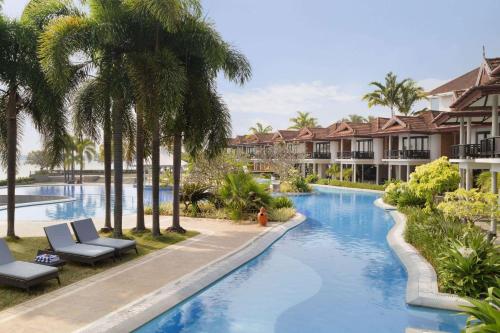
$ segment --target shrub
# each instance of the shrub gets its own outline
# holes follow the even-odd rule
[[[335,186],[353,188],[365,189],[376,190],[383,190],[383,186],[381,185],[365,183],[360,183],[347,181],[343,181],[334,179],[332,179],[328,181],[328,185]]]
[[[35,183],[35,179],[30,177],[18,177],[20,178],[16,178],[16,185],[27,185]],[[7,185],[7,181],[6,179],[4,180],[0,180],[0,186],[5,186]]]
[[[468,190],[462,189],[457,189],[456,191],[447,193],[446,194],[443,201],[437,207],[446,217],[464,222],[474,223],[484,218],[488,218],[494,215],[500,218],[500,210],[497,201],[497,195],[490,193],[479,192],[477,189]]]
[[[325,178],[321,178],[323,179],[319,179],[317,182],[317,184],[322,185],[328,185],[330,180]]]
[[[500,280],[497,280],[495,287],[490,287],[488,290],[488,297],[484,300],[478,300],[470,299],[469,301],[473,306],[464,306],[464,314],[468,314],[470,316],[467,320],[465,329],[462,331],[465,333],[483,333],[500,332]]]
[[[231,218],[237,220],[249,214],[256,214],[261,207],[269,207],[272,200],[271,195],[266,190],[265,186],[257,183],[251,175],[241,172],[231,173],[226,175],[222,186],[219,193]]]
[[[212,193],[209,190],[209,186],[197,183],[187,183],[183,184],[181,193],[180,197],[180,201],[184,203],[185,207],[184,208],[185,212],[190,211],[192,215],[196,216],[199,211],[198,204],[202,201],[208,200],[212,197]]]
[[[290,170],[287,178],[283,180],[280,184],[280,192],[286,193],[309,192],[312,190],[306,181],[304,177],[302,177],[296,169]]]
[[[451,164],[446,157],[442,157],[434,161],[417,167],[411,175],[408,184],[410,190],[414,192],[417,197],[424,198],[426,203],[426,207],[432,208],[434,204],[434,200],[435,196],[447,192],[457,190],[460,180],[460,176],[458,171],[458,167]]]
[[[400,207],[420,207],[424,206],[426,202],[424,198],[417,196],[413,190],[409,187],[407,183],[403,182],[395,182],[387,185],[383,198],[386,203]]]
[[[315,183],[319,180],[319,176],[318,175],[313,173],[314,174],[309,174],[305,179],[306,182],[310,184],[314,184]]]
[[[333,164],[326,170],[326,174],[332,178],[333,179],[339,179],[340,177],[340,165],[338,164]]]
[[[270,221],[285,222],[287,221],[295,215],[296,211],[294,208],[286,207],[282,207],[284,208],[273,208],[268,211],[268,217]]]
[[[277,196],[279,197],[274,197],[272,201],[272,207],[275,208],[279,209],[280,208],[292,208],[295,206],[294,205],[293,201],[289,198],[285,196]]]
[[[343,169],[342,174],[343,179],[341,180],[346,181],[352,180],[351,179],[353,171],[352,168],[345,168],[347,169]]]
[[[439,259],[440,263],[439,267],[442,284],[445,291],[454,293],[463,296],[467,296],[475,298],[479,298],[483,296],[489,287],[495,284],[497,278],[500,278],[500,254],[493,244],[485,238],[483,233],[475,229],[470,228],[462,240],[454,240],[449,242],[449,245]]]

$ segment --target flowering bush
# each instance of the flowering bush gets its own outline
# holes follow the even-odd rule
[[[474,223],[484,218],[488,218],[492,216],[500,217],[500,210],[497,201],[497,195],[490,193],[481,192],[476,189],[469,190],[461,189],[457,189],[456,191],[447,193],[446,194],[443,201],[437,207],[446,217],[464,222]]]

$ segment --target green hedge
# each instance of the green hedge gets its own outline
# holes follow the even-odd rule
[[[352,188],[366,189],[382,191],[384,190],[384,185],[380,185],[367,183],[361,183],[331,179],[321,179],[319,180],[318,180],[317,184],[323,185],[327,185],[343,187]]]
[[[35,183],[35,179],[34,179],[30,177],[20,177],[16,179],[16,185],[24,185],[31,184]],[[5,186],[7,185],[7,181],[6,179],[4,180],[0,180],[0,186]]]

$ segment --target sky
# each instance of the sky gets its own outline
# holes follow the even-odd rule
[[[231,111],[234,134],[247,134],[249,128],[259,121],[276,129],[284,129],[290,125],[289,119],[299,110],[310,112],[323,127],[352,113],[363,115],[389,115],[389,111],[382,108],[369,109],[361,97],[370,90],[369,81],[382,81],[387,73],[392,71],[400,78],[411,78],[429,90],[480,65],[484,45],[487,58],[500,56],[500,27],[497,23],[500,0],[423,0],[417,1],[383,0],[202,0],[205,15],[213,22],[223,38],[248,57],[253,69],[252,79],[245,86],[238,86],[220,77],[218,83],[220,92]],[[19,17],[27,0],[4,0],[3,12],[12,17]],[[37,147],[39,141],[28,123],[21,148],[24,153]]]

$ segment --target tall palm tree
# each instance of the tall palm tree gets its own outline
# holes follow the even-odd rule
[[[317,120],[317,118],[312,117],[309,112],[305,112],[297,111],[297,117],[290,118],[290,123],[291,121],[293,125],[288,128],[291,129],[295,129],[299,130],[305,127],[318,127]]]
[[[368,107],[372,107],[378,105],[382,106],[387,107],[391,110],[391,117],[395,115],[395,112],[398,107],[398,102],[400,98],[400,93],[402,88],[408,80],[406,79],[398,82],[396,75],[389,71],[385,78],[385,83],[376,82],[376,81],[370,83],[370,87],[371,86],[375,87],[375,90],[371,92],[364,95],[363,100],[368,102]]]
[[[66,131],[66,121],[64,105],[64,99],[65,91],[56,91],[48,84],[40,67],[37,56],[37,41],[44,24],[37,21],[26,10],[20,21],[12,20],[2,17],[0,21],[0,115],[0,149],[3,161],[7,168],[7,188],[8,193],[7,208],[7,237],[16,237],[14,225],[15,217],[15,192],[18,134],[18,119],[29,117],[43,137],[47,152],[55,165],[62,161]]]
[[[95,158],[96,154],[95,144],[92,140],[88,139],[76,139],[76,151],[80,168],[80,172],[79,176],[81,185],[83,182],[83,173],[85,162],[85,160],[90,161]]]
[[[396,104],[400,113],[406,115],[410,115],[414,114],[413,107],[418,101],[424,100],[428,99],[426,93],[422,87],[417,85],[417,84],[414,80],[408,79],[401,87],[398,100]]]
[[[259,122],[257,122],[256,125],[249,128],[249,131],[254,134],[263,134],[272,132],[273,128],[269,125],[266,126]]]
[[[342,121],[353,123],[364,123],[368,122],[368,119],[360,115],[354,114],[350,114],[349,116],[342,119]]]

